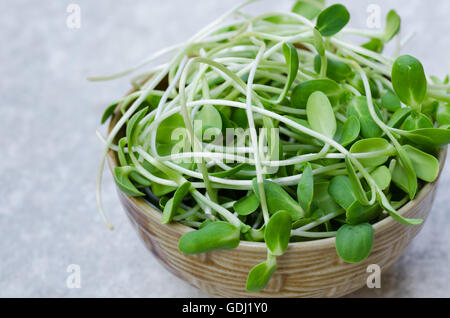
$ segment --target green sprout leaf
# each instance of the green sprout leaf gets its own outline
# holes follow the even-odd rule
[[[411,161],[417,176],[420,179],[427,182],[434,182],[437,178],[440,170],[439,161],[435,157],[420,150],[410,145],[405,145],[403,147]]]
[[[267,261],[257,265],[250,271],[247,279],[246,288],[247,292],[257,292],[263,290],[267,285],[270,279],[276,270],[277,266],[276,260],[275,256],[269,256]]]
[[[268,180],[264,180],[264,188],[266,196],[268,209],[270,214],[272,215],[281,210],[284,210],[290,213],[292,220],[295,221],[299,219],[304,216],[304,212],[301,206],[279,185],[275,183]],[[256,180],[253,180],[253,189],[259,198],[259,190],[257,185]]]
[[[327,8],[320,13],[318,17],[316,27],[320,32],[323,36],[327,37],[335,35],[339,32],[346,26],[350,19],[350,15],[346,7],[340,4],[336,4]]]
[[[372,38],[371,40],[366,43],[363,44],[362,47],[368,50],[378,53],[382,53],[384,49],[384,42],[377,38]]]
[[[297,193],[298,201],[304,211],[308,215],[310,211],[311,204],[313,199],[314,187],[314,178],[312,170],[310,163],[308,163],[303,171],[302,176],[299,182],[297,189]]]
[[[406,118],[401,127],[401,129],[409,131],[411,130],[415,130],[425,128],[434,128],[434,124],[433,123],[429,117],[423,114],[419,113],[420,114],[414,113],[413,113]]]
[[[396,150],[386,139],[380,138],[371,138],[367,139],[364,139],[357,142],[351,147],[350,152],[353,154],[364,154],[364,158],[358,158],[358,161],[362,164],[367,167],[376,167],[383,164],[387,161],[389,157],[396,154]]]
[[[335,99],[341,94],[342,90],[338,83],[332,80],[328,79],[318,79],[304,82],[295,87],[292,93],[291,100],[292,105],[296,108],[305,109],[309,98],[311,94],[317,91],[323,92],[329,97]]]
[[[406,218],[400,215],[392,206],[386,197],[387,196],[381,195],[380,194],[376,197],[378,197],[378,201],[380,205],[384,210],[388,212],[391,217],[396,221],[401,224],[413,226],[411,225],[419,225],[423,223],[423,219],[418,219]]]
[[[101,124],[103,125],[112,115],[113,117],[114,112],[116,109],[119,103],[120,102],[114,102],[106,108],[103,114],[101,120]]]
[[[253,193],[249,195],[242,198],[233,205],[234,210],[240,215],[245,216],[250,214],[254,212],[258,209],[260,204],[258,196]]]
[[[333,109],[329,100],[325,94],[319,91],[318,91],[311,94],[308,100],[306,109],[307,113],[308,121],[312,129],[330,138],[333,138],[336,132],[337,127],[335,115]]]
[[[186,233],[180,238],[178,246],[179,250],[184,254],[198,254],[216,250],[224,250],[236,248],[240,242],[240,229],[227,222],[222,221],[218,221],[209,224],[202,228],[202,229]]]
[[[201,121],[202,127],[202,133],[209,129],[214,129],[218,131],[216,132],[221,132],[222,130],[222,118],[220,113],[214,106],[210,105],[206,105],[202,107],[202,108],[197,114],[195,118],[196,121]]]
[[[292,226],[292,219],[290,213],[286,211],[281,210],[274,214],[270,219],[266,227],[264,237],[267,247],[271,254],[277,256],[281,256],[285,252],[287,248],[289,243],[291,230]]]
[[[350,116],[347,120],[343,126],[342,130],[342,134],[339,140],[339,143],[344,147],[350,144],[356,140],[359,136],[361,128],[360,127],[360,121],[354,116]]]
[[[116,183],[116,184],[121,191],[127,195],[137,197],[141,196],[145,196],[145,194],[139,191],[133,183],[131,182],[129,177],[131,172],[135,170],[131,167],[115,167],[114,170],[114,179]]]
[[[174,140],[176,136],[174,134],[176,130],[181,128],[185,128],[184,118],[178,113],[169,117],[162,121],[157,130],[156,139],[158,143],[163,144],[172,144],[178,142],[178,140]]]
[[[349,157],[347,155],[345,161],[347,169],[347,170],[352,187],[356,198],[361,204],[365,206],[369,205],[369,201],[366,195],[366,193],[357,174]]]
[[[439,126],[445,126],[450,125],[450,104],[446,104],[440,103],[438,106],[436,114],[436,120]]]
[[[191,183],[190,182],[186,182],[180,186],[176,191],[174,195],[166,204],[163,211],[162,218],[161,222],[164,224],[170,223],[175,215],[181,203],[186,195],[188,194],[191,187]]]
[[[354,116],[359,119],[361,128],[361,133],[364,138],[368,138],[381,137],[383,133],[381,129],[374,120],[371,115],[368,106],[366,97],[362,96],[358,96],[353,98],[347,109],[347,116]],[[374,105],[376,112],[381,119],[378,108]]]
[[[127,125],[126,134],[129,146],[130,147],[134,145],[135,143],[135,139],[136,135],[138,132],[138,125],[140,121],[144,118],[148,110],[148,106],[135,114],[129,121]]]
[[[347,176],[337,176],[332,179],[328,189],[328,191],[331,196],[343,209],[347,210],[356,200],[353,190],[352,184],[350,180]]]
[[[299,61],[297,49],[290,43],[285,43],[283,46],[283,51],[284,55],[288,68],[288,76],[287,81],[282,93],[277,101],[280,102],[284,100],[292,85],[296,78],[298,72],[299,66]]]
[[[381,166],[371,172],[371,175],[375,182],[381,190],[386,190],[389,186],[391,182],[391,178],[392,179],[390,170],[385,166]]]
[[[354,74],[351,68],[348,64],[343,62],[337,61],[327,58],[327,69],[326,76],[331,79],[337,82],[341,82],[353,76]],[[315,72],[320,73],[321,68],[322,64],[320,55],[317,55],[314,60],[314,68]]]
[[[313,20],[321,11],[324,8],[325,0],[297,0],[292,9],[292,12],[299,14],[310,20]]]
[[[377,204],[370,206],[365,206],[361,205],[357,200],[346,210],[346,219],[348,223],[352,225],[356,225],[372,221],[374,219],[379,216],[382,211],[381,207]]]
[[[387,16],[386,21],[386,25],[382,39],[385,43],[389,42],[395,35],[397,35],[400,30],[401,24],[401,19],[400,17],[395,10],[390,10]]]
[[[450,143],[450,129],[434,128],[427,128],[425,129],[418,129],[410,131],[398,131],[398,133],[413,143],[422,146],[426,148],[437,148],[445,146]]]
[[[392,70],[392,84],[395,92],[402,102],[418,112],[421,110],[421,105],[425,98],[427,91],[427,82],[423,67],[420,61],[409,55],[403,55],[395,60]]]
[[[401,108],[401,102],[400,100],[393,92],[389,91],[382,97],[381,104],[381,106],[386,109],[392,112],[395,112]]]
[[[341,259],[348,263],[358,263],[366,259],[369,255],[372,249],[374,237],[373,227],[367,223],[356,225],[344,225],[339,228],[336,238],[336,251]]]

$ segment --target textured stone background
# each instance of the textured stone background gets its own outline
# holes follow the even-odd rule
[[[0,246],[0,296],[63,297],[190,297],[205,296],[168,272],[147,252],[134,233],[119,204],[111,178],[107,172],[104,182],[104,202],[116,231],[109,232],[98,218],[94,194],[96,170],[102,148],[94,133],[103,109],[112,100],[124,94],[129,88],[127,79],[104,83],[89,83],[84,79],[89,75],[108,74],[131,65],[158,49],[181,41],[233,5],[238,0],[123,0],[105,1],[72,0],[81,6],[82,29],[71,30],[66,27],[68,1],[0,0],[0,72],[2,76],[0,87]],[[450,224],[450,169],[449,165],[442,176],[440,189],[434,209],[424,229],[400,260],[382,275],[382,288],[378,291],[363,289],[352,296],[401,297],[450,297],[450,232],[447,228]],[[403,30],[415,30],[417,35],[405,50],[423,60],[427,72],[443,77],[449,70],[450,1],[446,0],[344,1],[352,13],[354,26],[364,27],[367,16],[366,10],[369,3],[380,3],[384,15],[393,6],[404,18]],[[65,284],[68,264],[80,264],[82,273],[82,289],[68,289]],[[266,1],[255,8],[287,8],[293,3],[288,0]]]

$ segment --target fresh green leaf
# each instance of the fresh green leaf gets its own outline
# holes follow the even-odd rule
[[[135,137],[139,127],[138,128],[139,123],[145,116],[148,110],[148,106],[135,114],[131,118],[127,124],[126,133],[127,138],[129,147],[132,147],[135,143]]]
[[[166,204],[163,211],[161,222],[164,224],[170,223],[175,215],[181,203],[186,195],[188,194],[191,187],[191,183],[189,182],[185,182],[177,189],[174,195]]]
[[[386,21],[386,25],[382,39],[385,43],[389,42],[395,35],[397,35],[400,30],[401,24],[401,19],[400,17],[395,10],[390,10],[387,16]]]
[[[302,176],[299,182],[297,189],[297,193],[298,201],[303,210],[308,216],[313,198],[314,186],[314,178],[312,170],[310,163],[308,163],[303,171]]]
[[[377,204],[370,206],[365,206],[361,205],[357,200],[347,209],[346,215],[346,219],[348,223],[352,225],[356,225],[368,222],[373,220],[379,216],[382,211],[381,207]]]
[[[206,105],[201,108],[201,110],[196,114],[195,119],[197,121],[201,121],[202,133],[206,133],[204,132],[209,129],[214,129],[218,131],[216,132],[221,132],[222,130],[222,118],[219,111],[213,106],[211,105]]]
[[[389,157],[396,154],[396,150],[386,139],[380,138],[371,138],[358,141],[351,147],[350,152],[353,154],[364,154],[364,158],[358,158],[358,161],[362,164],[367,167],[376,167],[383,164],[387,161]]]
[[[350,116],[347,120],[343,126],[342,130],[342,134],[339,140],[339,143],[344,147],[350,144],[356,140],[359,136],[360,132],[360,121],[354,116]]]
[[[356,198],[361,204],[365,206],[369,205],[369,201],[366,195],[366,193],[357,174],[349,157],[347,155],[345,161],[347,169],[347,170],[352,187]]]
[[[247,279],[246,288],[247,292],[257,292],[263,290],[267,285],[270,279],[276,270],[277,266],[275,256],[269,256],[269,259],[267,261],[257,265],[250,271]]]
[[[232,176],[236,174],[246,167],[248,165],[245,163],[244,163],[237,165],[229,170],[212,173],[208,174],[211,176],[220,178],[224,178]]]
[[[317,20],[316,28],[320,31],[322,35],[328,37],[336,34],[340,31],[346,26],[350,19],[350,15],[345,6],[341,4],[336,4],[327,8],[320,13]]]
[[[267,204],[270,214],[272,215],[281,210],[284,210],[290,213],[292,220],[295,221],[304,216],[304,212],[300,205],[279,185],[275,183],[265,179],[264,184],[264,188],[266,196]],[[260,196],[258,186],[255,179],[253,181],[253,189],[259,198]]]
[[[240,229],[227,222],[218,221],[209,224],[199,230],[189,232],[185,234],[180,238],[178,246],[179,250],[184,254],[198,254],[216,250],[224,250],[236,248],[240,242]]]
[[[409,131],[412,130],[427,128],[434,128],[434,124],[433,123],[429,117],[423,114],[419,113],[414,113],[412,114],[406,118],[401,127],[401,129]]]
[[[101,120],[101,124],[103,125],[112,115],[113,117],[114,112],[116,109],[119,103],[118,102],[114,102],[106,108],[103,114]]]
[[[242,198],[233,205],[234,210],[240,215],[248,215],[256,211],[258,208],[260,204],[259,199],[254,193]]]
[[[313,28],[313,44],[317,51],[319,55],[319,56],[324,57],[326,53],[324,41],[322,36],[320,32],[315,28]]]
[[[417,176],[420,179],[427,182],[434,182],[437,178],[440,170],[439,161],[435,157],[420,150],[410,145],[405,145],[403,147],[411,161]]]
[[[437,148],[445,146],[450,143],[450,130],[441,128],[428,128],[424,129],[418,129],[410,131],[396,131],[401,135],[413,143],[427,148]]]
[[[292,85],[296,78],[298,72],[299,66],[299,59],[298,55],[297,50],[291,43],[285,43],[283,46],[283,51],[284,55],[288,68],[288,75],[286,83],[282,93],[279,98],[279,102],[284,100]]]
[[[318,91],[311,94],[308,100],[306,109],[307,113],[308,121],[312,129],[330,138],[333,138],[336,132],[337,125],[335,115],[333,109],[329,100],[325,94],[319,91]]]
[[[347,109],[347,117],[354,116],[359,119],[361,127],[361,133],[364,138],[368,138],[381,137],[383,133],[382,129],[379,127],[372,117],[369,110],[367,102],[366,97],[362,96],[358,96],[353,98]],[[381,118],[378,108],[374,105],[377,115]]]
[[[309,98],[311,94],[317,91],[320,91],[324,93],[330,98],[337,98],[341,94],[342,90],[338,83],[332,80],[328,79],[318,79],[304,82],[295,87],[292,93],[291,100],[292,106],[296,108],[305,109]]]
[[[346,176],[337,176],[332,179],[328,189],[328,191],[331,196],[343,209],[347,210],[356,200],[356,198],[353,192],[353,188],[350,179]]]
[[[145,196],[145,194],[139,191],[131,181],[130,182],[129,176],[133,168],[129,167],[115,167],[114,170],[114,179],[116,183],[116,184],[121,191],[127,195],[137,197],[141,196]]]
[[[447,104],[440,103],[437,108],[436,119],[437,122],[439,126],[445,126],[450,125],[450,104],[447,103]]]
[[[393,92],[389,91],[382,97],[381,103],[382,107],[392,112],[394,112],[401,108],[401,102],[400,100]]]
[[[387,125],[393,128],[397,128],[402,125],[402,124],[405,120],[411,113],[411,109],[408,107],[404,107],[406,108],[401,108],[396,111],[395,112],[388,122],[388,124]]]
[[[185,125],[183,117],[177,113],[167,118],[161,122],[157,130],[156,139],[158,143],[163,144],[171,144],[179,142],[179,139],[176,139],[176,131],[179,129],[185,129]]]
[[[368,50],[378,53],[382,53],[384,49],[384,44],[381,40],[376,38],[372,38],[371,40],[363,44],[362,47]]]
[[[367,223],[356,225],[344,225],[339,228],[336,238],[336,251],[341,259],[348,263],[358,263],[366,259],[369,255],[372,249],[374,237],[374,231],[372,226]]]
[[[421,105],[425,98],[427,91],[427,82],[423,67],[420,61],[409,55],[403,55],[395,60],[392,70],[392,84],[395,92],[402,102],[418,112],[421,110]]]
[[[372,172],[371,173],[372,178],[373,178],[378,186],[381,190],[386,190],[389,186],[391,182],[391,174],[389,169],[385,166],[380,166]]]
[[[292,219],[290,213],[286,211],[281,210],[271,216],[265,230],[264,238],[268,249],[272,255],[281,256],[285,252],[287,248],[289,243],[291,230],[292,226]]]
[[[337,61],[327,58],[327,69],[326,76],[331,79],[337,82],[343,81],[349,78],[354,75],[354,74],[351,68],[348,64],[343,62]],[[320,73],[321,67],[321,58],[318,54],[314,60],[314,69],[316,73]]]
[[[381,207],[388,212],[391,217],[396,221],[401,224],[408,225],[419,225],[423,223],[423,219],[416,219],[406,218],[402,216],[392,207],[387,198],[383,195],[378,194],[378,200]]]
[[[320,13],[324,6],[325,2],[325,0],[298,0],[295,4],[292,9],[292,12],[299,14],[310,20],[312,20]]]
[[[326,181],[320,181],[315,183],[314,188],[314,194],[312,208],[316,210],[315,213],[317,213],[317,210],[320,210],[322,214],[320,217],[327,214],[336,212],[340,210],[339,206],[331,196],[329,193],[330,182]]]

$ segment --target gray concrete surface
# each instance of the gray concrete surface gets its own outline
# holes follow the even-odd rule
[[[0,279],[0,297],[192,297],[205,296],[164,269],[138,240],[119,204],[111,177],[107,173],[104,182],[104,203],[116,230],[110,233],[97,216],[95,197],[95,176],[102,147],[94,134],[104,107],[112,100],[125,93],[129,87],[127,79],[104,83],[88,83],[85,79],[88,75],[107,74],[131,65],[160,48],[183,40],[238,1],[198,0],[96,0],[49,1],[0,0],[0,73],[2,77],[0,87]],[[361,289],[351,297],[450,297],[450,195],[450,166],[446,167],[442,177],[440,190],[431,216],[423,230],[400,260],[382,275],[382,288],[378,290]],[[444,76],[449,68],[450,1],[446,0],[343,1],[352,12],[352,25],[363,27],[366,20],[368,3],[379,3],[384,14],[393,6],[404,18],[403,30],[415,30],[417,35],[404,50],[422,59],[428,73]],[[81,29],[67,29],[67,5],[72,2],[81,6]],[[78,264],[81,269],[81,289],[69,289],[66,285],[68,264]],[[274,2],[265,0],[261,7],[283,9],[289,7],[293,1],[284,0]]]

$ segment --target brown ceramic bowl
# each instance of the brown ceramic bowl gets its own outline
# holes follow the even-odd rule
[[[193,229],[180,224],[161,224],[161,212],[154,209],[141,199],[127,196],[118,190],[120,199],[133,226],[146,246],[164,265],[172,273],[209,295],[223,297],[340,297],[364,287],[368,276],[367,265],[374,264],[380,265],[382,272],[399,258],[423,226],[407,226],[399,224],[389,217],[374,225],[375,235],[373,250],[366,260],[357,264],[344,263],[338,256],[335,249],[335,238],[290,244],[285,254],[277,259],[278,266],[277,270],[264,291],[250,294],[245,289],[247,275],[253,266],[265,260],[267,251],[264,243],[243,242],[234,250],[215,251],[199,255],[184,255],[177,249],[178,241],[182,235]],[[432,207],[437,189],[439,177],[436,182],[426,185],[418,194],[415,200],[410,202],[398,212],[405,217],[426,219]],[[115,151],[110,151],[108,160],[111,170],[118,165],[117,157]],[[447,147],[440,152],[441,172],[444,165],[447,152]],[[110,123],[110,131],[121,116],[117,113]]]

